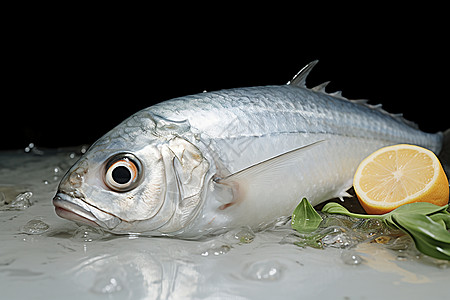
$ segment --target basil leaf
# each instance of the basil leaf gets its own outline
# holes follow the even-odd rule
[[[440,212],[443,212],[448,213],[446,210],[448,206],[448,205],[443,206],[439,206],[431,203],[425,202],[415,202],[417,203],[413,203],[405,204],[401,206],[389,213],[387,214],[415,214],[428,215]]]
[[[437,213],[430,216],[429,217],[434,221],[440,224],[446,229],[450,228],[450,214],[446,213]]]
[[[383,219],[383,215],[371,215],[357,214],[349,212],[346,208],[339,204],[334,202],[329,202],[322,208],[322,212],[326,213],[335,214],[347,215],[348,216],[358,218],[363,218],[367,219],[371,218],[374,219]]]
[[[450,249],[437,246],[431,243],[421,239],[420,237],[414,235],[407,232],[412,238],[414,242],[417,249],[418,250],[422,253],[429,256],[437,259],[446,260],[450,260]]]
[[[449,226],[450,224],[450,215],[447,210],[448,205],[443,206],[439,206],[426,202],[417,202],[403,205],[392,211],[384,215],[383,214],[383,219],[386,224],[399,229],[398,224],[394,221],[394,217],[400,215],[404,216],[408,216],[414,214],[419,214],[424,216],[429,215],[427,216],[432,216],[437,214],[444,216],[439,221],[437,222],[441,224],[447,220],[447,217],[444,217],[445,216],[448,216],[449,220]]]
[[[306,198],[303,198],[302,200],[296,208],[293,213],[291,223],[291,227],[296,230],[300,232],[310,232],[316,230],[322,221],[322,217],[319,215]]]
[[[398,226],[412,237],[418,250],[427,255],[440,259],[450,260],[450,232],[440,224],[434,221],[430,217],[420,214],[410,214],[406,215],[396,214],[392,217],[394,222],[398,224]]]
[[[337,214],[342,214],[346,215],[350,213],[348,210],[341,205],[337,203],[333,202],[329,202],[322,208],[322,212],[326,213]]]
[[[394,215],[393,217],[394,221],[403,227],[407,228],[414,231],[414,233],[419,234],[424,236],[428,239],[442,242],[447,243],[450,247],[450,233],[438,223],[432,220],[430,217],[418,214],[411,214],[406,216],[402,215]]]

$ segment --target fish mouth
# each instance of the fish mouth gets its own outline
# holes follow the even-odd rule
[[[90,212],[78,205],[63,199],[59,193],[53,199],[53,204],[55,207],[55,212],[59,217],[73,221],[78,222],[85,223],[92,226],[97,226],[95,227],[101,226],[95,221],[98,221],[94,215]]]
[[[82,223],[87,224],[91,226],[100,227],[110,230],[117,226],[121,221],[120,219],[104,212],[88,204],[82,200],[77,198],[74,198],[62,192],[58,192],[53,199],[53,204],[55,208],[55,212],[59,217],[73,221],[77,223]]]

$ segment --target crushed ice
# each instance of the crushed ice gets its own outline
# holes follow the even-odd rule
[[[423,258],[415,247],[412,239],[400,230],[394,229],[388,227],[378,220],[370,219],[357,219],[339,215],[335,215],[321,214],[324,220],[321,224],[318,229],[310,233],[300,233],[293,231],[283,237],[279,244],[293,244],[302,248],[309,247],[318,249],[333,248],[342,249],[341,258],[344,263],[350,265],[361,265],[364,261],[364,256],[357,252],[358,245],[368,243],[376,243],[397,254],[397,260],[401,261],[408,260],[415,260]],[[438,260],[426,257],[430,260],[433,260],[435,264],[439,264]]]
[[[32,206],[31,196],[32,198],[33,194],[31,191],[27,191],[22,193],[18,194],[12,202],[1,207],[0,206],[0,210],[5,211],[19,211],[24,210]]]

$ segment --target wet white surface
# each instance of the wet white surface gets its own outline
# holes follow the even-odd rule
[[[296,246],[300,238],[287,226],[273,230],[254,233],[245,228],[235,230],[220,236],[200,241],[191,241],[163,238],[113,236],[91,227],[81,226],[56,217],[51,200],[64,171],[77,160],[70,149],[60,151],[48,150],[42,153],[30,151],[0,152],[0,299],[236,299],[378,299],[382,298],[399,299],[443,299],[449,296],[447,285],[450,278],[450,269],[447,262],[416,256],[416,250],[401,251],[410,244],[403,245],[406,236],[396,237],[389,247],[373,242],[373,238],[380,235],[379,231],[362,243],[354,241],[359,229],[350,235],[347,229],[336,226],[334,231],[322,237],[321,243],[328,245],[323,249]],[[22,202],[13,202],[20,193]]]

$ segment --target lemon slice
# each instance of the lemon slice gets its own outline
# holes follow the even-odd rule
[[[353,184],[356,194],[361,204],[367,213],[372,214],[383,214],[393,210],[402,205],[415,202],[429,202],[441,206],[446,205],[449,200],[449,183],[444,171],[438,159],[434,153],[424,148],[412,145],[401,144],[399,145],[389,146],[378,150],[363,160],[357,169],[354,177]]]

